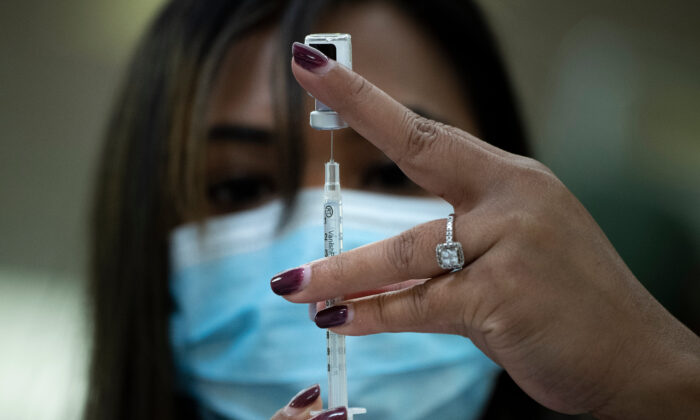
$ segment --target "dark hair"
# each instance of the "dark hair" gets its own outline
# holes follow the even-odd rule
[[[309,32],[318,15],[338,1],[275,0],[261,1],[207,0],[172,0],[161,11],[142,40],[134,56],[108,126],[97,181],[92,221],[90,286],[93,308],[93,345],[86,419],[160,419],[192,416],[191,412],[183,411],[177,391],[168,333],[172,306],[168,286],[168,234],[172,228],[183,221],[203,217],[202,206],[205,196],[203,161],[205,141],[202,113],[215,75],[228,46],[243,35],[266,24],[280,24],[279,61],[273,73],[284,77],[273,79],[278,97],[275,113],[279,132],[277,147],[282,149],[280,181],[283,194],[289,204],[300,182],[291,162],[303,159],[301,151],[302,93],[288,68],[290,43]],[[483,17],[472,3],[462,0],[396,1],[399,8],[415,18],[438,44],[444,46],[454,66],[464,82],[462,88],[473,105],[482,138],[513,153],[527,154],[526,142],[509,81]]]

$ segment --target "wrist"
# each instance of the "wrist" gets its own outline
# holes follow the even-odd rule
[[[695,418],[700,411],[700,339],[682,325],[683,331],[682,338],[676,334],[676,340],[665,340],[670,337],[657,338],[652,346],[647,347],[643,352],[645,357],[639,358],[637,362],[628,366],[629,374],[626,381],[604,406],[592,413],[598,419],[657,419],[662,418],[685,419]]]

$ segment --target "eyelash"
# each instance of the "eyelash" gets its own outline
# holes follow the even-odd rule
[[[217,211],[223,213],[237,211],[253,207],[262,203],[267,199],[272,197],[277,191],[275,180],[271,177],[264,175],[248,175],[232,178],[210,185],[207,190],[207,194],[209,201]]]
[[[207,188],[207,196],[209,201],[216,213],[228,213],[243,210],[257,206],[270,199],[277,193],[278,189],[274,178],[264,174],[252,174],[232,178],[212,184]],[[414,194],[423,191],[404,174],[395,163],[391,162],[377,164],[369,167],[365,170],[361,180],[361,187],[370,191],[400,194]]]

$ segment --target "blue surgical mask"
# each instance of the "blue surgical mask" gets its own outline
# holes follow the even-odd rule
[[[213,218],[204,223],[180,226],[171,235],[171,290],[177,308],[171,320],[171,337],[175,360],[181,382],[203,408],[234,419],[247,420],[267,419],[298,391],[315,383],[327,386],[325,333],[310,320],[307,305],[292,304],[272,292],[269,283],[275,273],[323,257],[321,189],[307,189],[299,193],[288,223],[279,231],[277,225],[285,210],[280,200],[249,211]],[[351,406],[364,407],[369,411],[357,419],[477,419],[489,396],[498,368],[467,339],[459,336],[409,333],[387,334],[347,338],[347,358],[349,401]],[[397,197],[347,190],[344,194],[344,245],[346,250],[395,235],[420,223],[443,217],[452,212],[451,206],[437,199]]]

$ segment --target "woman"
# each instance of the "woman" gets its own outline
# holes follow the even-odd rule
[[[297,373],[286,387],[262,386],[254,397],[238,389],[235,396],[216,402],[199,395],[195,404],[181,402],[192,397],[194,379],[183,372],[196,361],[186,359],[169,328],[177,329],[183,307],[210,308],[211,316],[224,316],[211,299],[201,302],[183,301],[204,292],[177,292],[176,286],[185,282],[169,263],[170,234],[176,227],[216,215],[237,214],[281,196],[288,209],[282,217],[290,218],[300,188],[318,186],[329,151],[328,133],[313,132],[306,123],[311,104],[288,70],[289,44],[314,31],[345,31],[353,34],[355,67],[422,113],[478,133],[500,147],[522,155],[528,152],[506,76],[481,18],[472,5],[459,2],[400,2],[402,10],[386,2],[316,2],[298,1],[239,2],[223,1],[173,1],[163,9],[138,49],[109,128],[97,192],[94,228],[93,293],[95,304],[95,342],[88,418],[165,418],[182,414],[183,406],[244,416],[240,411],[271,414],[300,388],[324,379],[323,342],[314,345],[318,354],[311,365],[321,371],[311,379]],[[427,194],[405,177],[391,161],[350,130],[336,132],[336,158],[342,165],[344,188],[368,190],[383,194],[417,196]],[[450,357],[466,358],[471,380],[453,388],[452,396],[475,415],[481,410],[493,383],[494,366],[463,340],[458,340],[459,354],[430,351],[436,360],[427,361],[406,353],[391,372],[414,370]],[[351,400],[363,365],[388,388],[388,372],[377,372],[379,361],[351,360],[355,354],[376,354],[369,339],[350,345]],[[270,263],[261,274],[249,274],[265,288],[259,294],[273,296],[265,284],[270,275],[311,258],[298,251],[295,261]],[[449,206],[441,205],[439,209],[378,236],[357,238],[355,246],[395,234],[418,223],[442,216]],[[375,399],[366,402],[372,416],[380,417],[390,398],[383,394],[364,392]],[[243,348],[241,338],[230,332],[223,340],[233,350]],[[247,358],[225,373],[243,375],[252,362]],[[403,336],[378,341],[376,347],[399,346]],[[374,55],[379,49],[394,55],[391,61],[377,61]],[[410,342],[405,346],[417,350],[438,343]],[[346,226],[346,249],[351,248],[354,229]],[[277,300],[272,306],[285,312],[294,306]],[[242,308],[246,305],[228,297],[226,308]],[[319,235],[313,237],[312,253],[321,250]],[[233,378],[219,378],[231,393]],[[433,411],[440,398],[422,408]],[[259,366],[254,377],[246,381],[261,381]],[[229,314],[229,326],[242,314]],[[240,407],[238,401],[249,403],[260,408]],[[412,392],[394,392],[410,400]],[[441,45],[441,53],[432,52],[432,45]],[[361,202],[346,196],[346,205]],[[279,372],[280,381],[292,372]],[[306,354],[296,354],[297,359],[312,357]],[[484,63],[481,67],[471,66],[472,61]],[[308,319],[302,328],[312,329]],[[413,379],[428,381],[431,375]],[[264,394],[269,400],[257,401]]]
[[[240,300],[225,277],[247,272],[247,279],[259,281],[260,271],[250,271],[253,260],[216,254],[207,245],[201,253],[192,223],[222,215],[204,229],[204,245],[216,230],[243,232],[247,216],[269,210],[268,220],[282,221],[277,244],[306,243],[287,235],[305,201],[302,188],[318,186],[320,162],[327,160],[327,137],[305,126],[309,106],[287,69],[290,43],[313,31],[346,31],[353,34],[356,69],[402,102],[425,114],[478,135],[503,150],[522,155],[527,151],[506,79],[479,15],[471,6],[448,2],[401,2],[401,8],[381,3],[339,5],[332,2],[237,2],[223,1],[173,1],[165,7],[139,48],[110,126],[100,174],[94,224],[93,292],[95,299],[95,341],[88,418],[154,418],[226,416],[259,418],[285,403],[278,394],[306,375],[291,367],[300,356],[283,362],[276,378],[260,380],[260,365],[239,362],[278,359],[287,349],[249,346],[255,340],[282,338],[285,331],[308,331],[300,325],[274,332],[255,328],[275,326],[281,319],[298,320],[300,316],[260,318],[266,309],[294,307],[280,299],[274,302],[237,276],[236,284],[247,290],[249,299]],[[441,401],[424,389],[426,404],[414,398],[415,409],[448,410],[470,402],[471,418],[480,413],[493,379],[493,367],[467,350],[448,357],[436,350],[437,361],[408,358],[408,371],[392,371],[395,382],[405,374],[440,380],[456,366],[469,370],[473,380],[466,383],[464,374],[456,392],[450,387],[452,400]],[[426,195],[403,176],[382,154],[347,130],[337,138],[345,188],[373,190],[383,194]],[[233,270],[212,273],[200,269],[212,261],[229,261]],[[320,402],[317,398],[294,413],[301,418]],[[440,342],[416,337],[416,347]],[[292,266],[313,259],[300,252],[301,262],[281,261]],[[371,390],[362,395],[350,393],[351,400],[373,396]],[[382,415],[383,406],[371,404],[366,408]],[[409,413],[390,411],[398,418],[409,418]],[[392,55],[391,59],[371,55],[379,51]],[[264,349],[272,352],[269,358],[257,358]],[[343,108],[336,96],[328,98]],[[310,297],[294,294],[295,301]],[[390,64],[398,65],[397,69],[382,68]],[[293,336],[277,345],[295,341]]]

